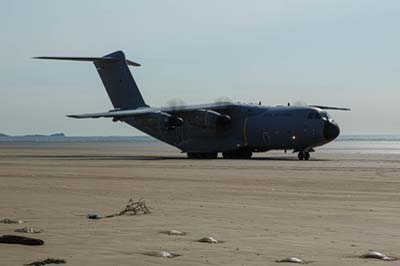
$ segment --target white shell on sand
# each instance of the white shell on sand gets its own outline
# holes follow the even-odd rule
[[[205,237],[200,239],[199,238],[198,242],[211,243],[213,244],[220,243],[222,242],[212,237]]]
[[[370,251],[360,257],[363,258],[371,258],[383,260],[388,261],[392,261],[397,260],[397,258],[391,257],[388,256],[380,252],[376,251]]]
[[[0,223],[9,224],[21,224],[25,222],[21,220],[15,220],[7,218],[0,220]]]
[[[146,252],[143,254],[150,256],[158,257],[171,258],[176,257],[181,255],[178,254],[165,251],[149,251],[151,252]]]
[[[294,257],[289,257],[279,260],[275,261],[279,263],[285,262],[292,263],[305,264],[305,261],[301,259]]]
[[[164,231],[160,232],[162,233],[170,235],[186,235],[186,232],[182,231],[174,230],[169,230],[168,231]]]
[[[13,231],[17,232],[26,233],[40,233],[44,231],[42,229],[32,228],[25,227],[23,228],[16,229]]]

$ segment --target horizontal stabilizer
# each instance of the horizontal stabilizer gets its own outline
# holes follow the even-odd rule
[[[314,105],[310,105],[310,107],[313,107],[326,110],[338,110],[347,111],[351,111],[351,109],[349,108],[333,107],[328,106]]]
[[[148,107],[144,100],[134,79],[131,72],[129,70],[128,65],[133,66],[140,66],[140,64],[126,59],[125,54],[121,51],[117,51],[101,57],[71,57],[49,56],[34,57],[34,59],[66,60],[75,61],[84,61],[93,63],[100,77],[110,99],[115,109],[122,110],[131,110],[143,107]]]
[[[109,56],[101,57],[58,57],[46,56],[43,56],[39,57],[33,57],[33,59],[41,59],[60,60],[79,61],[97,62],[102,63],[112,63],[120,61],[122,59],[118,58]],[[140,64],[130,60],[125,60],[127,64],[128,65],[137,67],[141,66]]]
[[[67,117],[76,118],[80,119],[81,118],[105,118],[126,117],[132,117],[145,114],[156,113],[160,113],[160,110],[152,108],[137,108],[139,109],[125,110],[118,110],[105,112],[95,113],[81,114],[67,115]]]

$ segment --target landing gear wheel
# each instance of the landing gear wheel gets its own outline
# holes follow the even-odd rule
[[[243,159],[251,159],[252,156],[252,152],[244,152],[240,154],[242,160]]]
[[[222,153],[224,159],[251,159],[252,155],[252,152],[250,151],[236,151],[232,152],[226,152]]]
[[[310,153],[309,152],[305,152],[304,154],[304,158],[305,160],[309,160],[310,158]]]
[[[218,153],[216,152],[211,152],[207,153],[204,153],[203,155],[205,159],[216,159],[218,157]]]
[[[188,152],[187,155],[188,159],[216,159],[218,157],[218,153],[216,152],[201,153],[193,152]]]
[[[233,157],[233,153],[229,152],[224,152],[222,153],[223,159],[232,159]]]
[[[189,159],[197,159],[197,153],[187,153],[188,160]]]
[[[298,154],[298,158],[299,160],[303,160],[305,158],[305,154],[303,152],[299,152]]]

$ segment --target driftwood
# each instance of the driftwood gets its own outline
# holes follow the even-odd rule
[[[88,219],[97,219],[108,218],[125,215],[135,215],[139,213],[145,214],[149,214],[151,213],[147,206],[146,205],[145,201],[141,199],[137,201],[133,201],[133,199],[131,198],[124,209],[118,213],[112,214],[106,216],[102,216],[97,213],[93,212],[89,213],[87,216]]]
[[[0,236],[0,243],[11,244],[33,245],[43,245],[44,243],[44,241],[40,239],[30,238],[31,237],[26,237],[15,235],[2,235],[4,236]]]
[[[128,201],[128,202],[124,210],[123,210],[118,213],[113,214],[105,216],[104,218],[109,218],[117,216],[128,215],[135,215],[139,213],[148,214],[150,214],[151,213],[149,209],[147,207],[144,200],[140,199],[140,200],[135,202],[132,198]]]
[[[64,264],[67,262],[63,259],[59,259],[49,258],[44,260],[38,261],[37,261],[27,264],[23,264],[26,266],[40,266],[48,264]]]

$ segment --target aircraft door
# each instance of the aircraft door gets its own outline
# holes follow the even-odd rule
[[[270,135],[269,130],[264,130],[263,135],[263,140],[265,145],[267,146],[271,146],[272,142],[271,144],[271,139]]]

